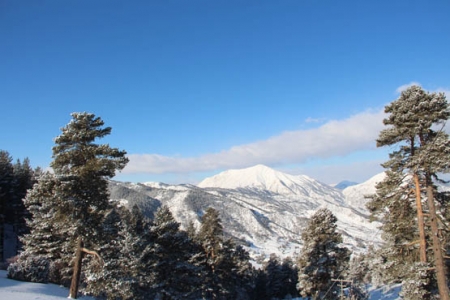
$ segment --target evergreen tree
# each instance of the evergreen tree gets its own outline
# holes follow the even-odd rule
[[[297,289],[298,279],[298,271],[299,271],[291,257],[287,257],[283,259],[280,268],[280,272],[281,280],[283,284],[281,291],[283,298],[289,297],[293,298],[299,296]]]
[[[230,239],[226,239],[223,243],[218,253],[217,263],[214,275],[219,278],[220,291],[221,297],[228,299],[249,299],[250,296],[254,288],[253,269],[250,263],[250,258],[249,254],[242,246],[238,245]]]
[[[193,241],[196,238],[197,234],[197,233],[193,220],[189,221],[186,230],[187,235],[188,233],[189,239],[190,237]]]
[[[283,282],[281,274],[281,266],[279,257],[276,254],[272,253],[269,258],[269,259],[264,265],[264,269],[266,281],[266,296],[270,299],[280,299],[284,297],[283,290]]]
[[[47,260],[50,265],[50,269],[48,281],[66,285],[70,282],[71,271],[70,264],[73,253],[73,228],[65,221],[65,217],[58,213],[58,205],[64,200],[60,198],[61,194],[57,193],[60,182],[53,174],[46,173],[41,176],[38,182],[28,194],[24,200],[24,204],[33,217],[26,221],[31,231],[22,237],[24,251],[20,254],[18,264],[25,263],[34,257],[41,257]],[[11,265],[9,275],[12,278],[16,278],[13,271],[17,266]]]
[[[202,217],[201,224],[197,237],[198,242],[202,247],[206,257],[206,272],[204,276],[204,283],[206,286],[206,293],[203,295],[208,299],[247,299],[250,295],[251,291],[254,286],[253,279],[253,271],[249,261],[249,255],[243,248],[238,246],[230,239],[225,240],[223,235],[223,229],[218,211],[210,207],[206,211]]]
[[[206,211],[202,217],[200,230],[197,237],[204,249],[210,264],[210,265],[215,266],[217,259],[217,255],[223,243],[223,227],[220,220],[219,216],[219,212],[213,208],[209,207]]]
[[[131,225],[131,216],[129,211],[123,207],[113,207],[106,215],[102,223],[102,243],[99,250],[102,260],[100,263],[98,259],[89,258],[90,262],[90,267],[86,269],[85,273],[87,286],[86,287],[86,292],[93,295],[107,298],[108,299],[135,299],[139,296],[138,291],[138,279],[136,275],[136,259],[133,255],[132,245],[138,238],[134,229]]]
[[[31,189],[36,182],[35,177],[35,173],[31,166],[28,158],[25,158],[22,163],[19,159],[13,166],[14,170],[14,176],[16,181],[16,185],[15,200],[13,204],[12,210],[12,214],[14,230],[18,238],[29,232],[26,222],[26,219],[30,218],[30,215],[24,204],[24,199],[26,195],[28,190]],[[18,241],[16,248],[17,254],[21,248],[21,245]]]
[[[420,253],[416,242],[419,237],[418,228],[416,225],[417,215],[416,211],[417,207],[414,203],[415,197],[413,192],[414,186],[409,177],[401,173],[387,170],[385,179],[376,186],[377,190],[376,194],[372,196],[367,205],[372,214],[372,218],[381,222],[382,237],[385,242],[382,250],[376,251],[385,262],[382,268],[377,267],[383,274],[384,283],[398,283],[411,273],[406,271],[419,259]]]
[[[106,144],[94,144],[97,139],[110,135],[111,127],[103,127],[104,123],[102,119],[90,113],[72,113],[72,121],[62,129],[62,134],[55,138],[55,145],[53,149],[53,160],[51,165],[58,179],[62,182],[61,191],[65,196],[65,200],[61,209],[67,218],[67,222],[75,224],[75,235],[83,238],[86,247],[95,246],[101,230],[102,215],[109,205],[108,184],[107,179],[112,178],[117,170],[123,169],[128,161],[125,156],[126,152],[113,148]]]
[[[4,245],[5,229],[6,217],[8,213],[8,208],[13,200],[14,196],[14,172],[12,164],[12,158],[8,152],[0,149],[0,263],[6,259],[4,256]]]
[[[180,224],[176,221],[167,206],[162,206],[156,213],[155,218],[150,228],[154,238],[153,256],[154,264],[151,270],[154,274],[157,293],[164,299],[185,299],[189,298],[193,299],[198,297],[202,294],[196,294],[192,288],[199,285],[202,278],[198,277],[200,270],[189,261],[194,254],[191,252],[192,248],[191,241],[185,232],[179,229]]]
[[[206,257],[206,265],[209,271],[205,278],[205,283],[208,289],[206,296],[208,298],[217,299],[225,292],[222,287],[222,283],[216,271],[218,265],[220,261],[219,253],[223,244],[223,229],[218,211],[210,207],[206,211],[202,217],[200,229],[197,236],[197,239],[202,247]]]
[[[0,256],[0,262],[10,257],[4,257],[5,255],[9,256],[13,256],[17,254],[21,247],[19,241],[19,237],[26,233],[27,229],[25,220],[29,215],[22,201],[26,194],[28,189],[30,189],[35,182],[34,177],[34,173],[29,163],[29,159],[25,158],[22,163],[19,159],[13,165],[12,158],[7,151],[0,150],[0,239],[1,243]],[[10,231],[8,240],[5,240],[4,229],[7,224]],[[8,253],[3,252],[3,247],[7,242]]]
[[[337,279],[347,267],[350,255],[350,251],[347,248],[338,246],[342,241],[342,235],[336,231],[337,225],[336,226],[337,218],[327,209],[323,208],[318,210],[311,218],[302,234],[303,247],[298,260],[299,275],[298,280],[298,288],[302,297],[318,297],[322,298],[328,292],[328,297],[337,293],[337,287],[332,281],[332,279]]]
[[[385,108],[385,112],[389,114],[383,123],[389,127],[381,131],[376,146],[386,146],[399,145],[399,150],[395,151],[390,155],[390,159],[384,166],[388,168],[393,172],[400,174],[410,174],[415,187],[417,223],[420,241],[420,261],[426,263],[426,241],[424,216],[422,212],[422,195],[425,191],[429,215],[430,233],[433,255],[440,295],[442,299],[450,299],[446,279],[446,271],[439,234],[438,217],[436,205],[436,191],[432,181],[433,177],[437,178],[437,174],[441,172],[447,172],[450,165],[450,142],[446,133],[442,131],[443,125],[450,115],[448,104],[443,93],[427,93],[417,86],[413,86],[402,92],[400,97]]]
[[[101,238],[104,233],[104,216],[110,209],[107,180],[115,175],[116,170],[121,170],[129,160],[125,157],[125,151],[121,151],[106,144],[95,144],[96,139],[104,137],[112,131],[110,127],[103,128],[104,123],[100,118],[88,113],[73,113],[71,122],[62,129],[62,134],[55,139],[56,144],[53,148],[53,160],[51,165],[56,175],[44,175],[28,194],[25,203],[34,218],[29,222],[31,233],[24,240],[24,256],[36,254],[47,257],[55,267],[59,283],[68,284],[66,280],[71,274],[70,265],[78,238],[82,239],[86,247],[98,251],[105,241]]]

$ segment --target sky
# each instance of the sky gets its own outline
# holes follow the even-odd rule
[[[47,168],[52,160],[52,148],[61,128],[70,121],[72,112],[89,112],[101,117],[112,130],[111,135],[99,141],[127,151],[130,162],[114,179],[135,182],[158,181],[168,183],[197,183],[204,178],[228,169],[237,169],[262,164],[287,173],[307,175],[326,183],[336,183],[344,179],[362,182],[382,171],[380,164],[388,159],[389,148],[376,148],[375,139],[383,128],[384,106],[398,98],[402,89],[416,83],[431,92],[446,92],[450,97],[450,2],[445,0],[423,1],[239,0],[171,0],[161,1],[73,0],[0,0],[0,149],[8,151],[14,159],[30,158],[31,165]]]

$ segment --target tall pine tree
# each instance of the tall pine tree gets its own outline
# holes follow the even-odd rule
[[[446,270],[439,233],[438,218],[436,203],[436,190],[432,180],[441,172],[448,172],[450,164],[450,144],[448,136],[442,129],[450,114],[449,106],[443,93],[427,93],[418,86],[412,86],[402,92],[397,100],[385,107],[385,112],[389,114],[383,123],[388,127],[381,131],[376,146],[389,146],[396,145],[400,148],[390,155],[390,160],[384,165],[393,172],[410,175],[414,184],[414,189],[416,200],[417,223],[420,245],[420,260],[426,263],[426,252],[425,223],[422,205],[422,195],[426,192],[426,203],[428,207],[429,215],[428,221],[431,228],[430,234],[433,253],[433,258],[440,295],[441,299],[449,299],[449,293],[447,285]]]
[[[105,127],[102,119],[90,113],[73,113],[71,122],[61,129],[63,134],[55,138],[55,145],[53,149],[53,160],[51,164],[55,174],[43,176],[30,192],[25,203],[34,217],[30,223],[31,233],[24,241],[24,256],[31,253],[45,257],[55,264],[60,283],[67,284],[66,280],[70,273],[69,265],[75,251],[74,247],[79,239],[83,241],[86,248],[98,251],[103,243],[104,225],[104,216],[110,209],[108,190],[108,179],[114,176],[116,171],[124,168],[128,160],[125,156],[126,152],[111,147],[107,144],[97,144],[95,140],[107,136],[111,131],[111,127]]]
[[[90,113],[72,113],[72,120],[62,129],[62,134],[55,138],[55,145],[53,149],[53,160],[50,164],[61,183],[61,191],[65,197],[61,208],[64,212],[68,222],[75,224],[76,230],[75,234],[83,239],[86,247],[94,246],[101,230],[102,215],[109,205],[108,184],[108,179],[114,177],[117,170],[122,170],[127,163],[126,152],[116,148],[112,148],[107,144],[95,144],[97,139],[103,138],[111,133],[111,127],[105,127],[102,119]]]

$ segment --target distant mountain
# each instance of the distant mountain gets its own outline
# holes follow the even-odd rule
[[[347,181],[349,180],[344,180],[335,185],[333,185],[333,187],[338,189],[343,190],[348,187],[351,186],[358,184],[357,182]]]
[[[381,242],[377,228],[380,224],[368,222],[368,211],[362,206],[353,207],[353,203],[365,202],[363,194],[350,193],[348,199],[341,191],[303,175],[295,176],[276,171],[260,164],[254,167],[238,170],[229,170],[204,180],[198,186],[188,185],[170,185],[159,183],[147,183],[139,184],[116,182],[110,183],[111,198],[129,207],[136,203],[149,218],[160,205],[167,205],[184,228],[190,220],[199,227],[201,216],[208,207],[213,207],[219,211],[225,232],[245,245],[254,255],[276,253],[282,256],[292,255],[301,248],[300,235],[310,216],[319,208],[326,207],[334,213],[338,220],[338,229],[343,235],[345,245],[356,251],[363,251],[371,244]]]
[[[305,175],[299,175],[295,176],[280,172],[263,165],[256,165],[256,166],[244,169],[226,171],[206,179],[199,183],[197,187],[204,188],[241,189],[244,188],[250,190],[266,191],[281,195],[292,196],[321,197],[325,194],[334,194],[335,191],[327,185],[321,183]]]
[[[386,176],[384,172],[382,172],[372,177],[365,182],[351,186],[345,188],[342,192],[346,199],[347,204],[349,205],[354,209],[363,214],[368,213],[366,206],[366,204],[369,200],[367,196],[375,194],[376,190],[376,184],[382,181]]]

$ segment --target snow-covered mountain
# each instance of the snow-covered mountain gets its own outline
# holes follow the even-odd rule
[[[366,204],[368,200],[364,197],[375,194],[376,190],[376,185],[384,179],[386,175],[382,172],[374,176],[365,182],[345,188],[342,192],[346,200],[346,203],[354,209],[363,214],[367,214]]]
[[[359,195],[357,191],[345,195],[342,191],[303,175],[291,175],[276,171],[263,165],[258,166],[240,170],[229,170],[204,180],[198,186],[188,185],[170,185],[159,183],[146,183],[140,184],[112,182],[110,186],[111,198],[120,201],[127,206],[138,205],[150,218],[159,205],[167,205],[180,223],[185,227],[191,219],[198,227],[202,213],[209,207],[213,207],[219,211],[225,232],[239,240],[254,254],[265,254],[276,253],[282,256],[292,255],[301,248],[300,234],[310,216],[319,208],[326,207],[334,213],[338,220],[338,229],[343,233],[344,244],[356,251],[362,251],[371,244],[380,242],[379,233],[377,229],[378,224],[368,222],[368,213],[363,206],[365,189]]]
[[[237,189],[242,188],[253,190],[266,191],[281,195],[292,196],[321,197],[325,194],[335,194],[335,190],[329,186],[321,183],[305,175],[291,175],[280,172],[263,165],[256,165],[256,166],[244,169],[236,170],[229,170],[204,180],[197,185],[203,188]]]
[[[345,180],[342,181],[337,184],[333,185],[331,185],[335,188],[342,190],[350,186],[352,186],[357,184],[359,183],[351,181]]]

